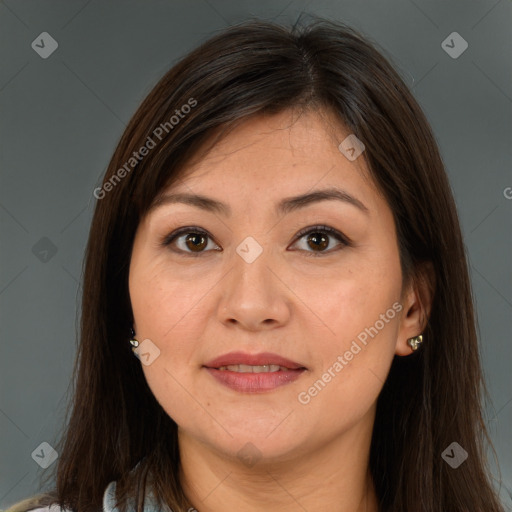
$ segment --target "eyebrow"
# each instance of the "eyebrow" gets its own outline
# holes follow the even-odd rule
[[[276,213],[281,214],[287,214],[300,209],[317,202],[328,200],[338,200],[352,205],[368,215],[370,210],[358,199],[344,190],[337,188],[326,188],[296,196],[290,197],[282,199],[276,206]],[[232,212],[230,206],[224,203],[209,197],[197,194],[181,193],[162,195],[154,203],[150,209],[151,211],[164,205],[179,203],[190,205],[213,213],[218,213],[226,216],[230,216]]]

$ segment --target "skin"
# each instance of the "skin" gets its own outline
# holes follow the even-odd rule
[[[134,242],[129,275],[129,287],[138,341],[148,339],[161,350],[159,356],[142,370],[158,402],[179,426],[179,441],[182,458],[182,483],[192,505],[202,512],[226,510],[263,511],[378,511],[375,492],[368,474],[369,449],[377,399],[395,355],[406,356],[412,352],[406,340],[421,333],[430,309],[428,287],[417,285],[403,289],[395,226],[391,209],[370,179],[362,156],[351,162],[337,149],[339,144],[349,133],[329,112],[296,114],[288,111],[277,115],[256,117],[246,121],[186,168],[183,176],[166,191],[201,194],[228,204],[232,212],[230,216],[181,203],[164,204],[150,211],[139,225]],[[308,368],[298,380],[264,393],[241,393],[221,385],[202,367],[208,360],[231,351],[277,353]],[[367,327],[373,326],[397,302],[403,310],[391,319],[362,348],[306,405],[298,400],[299,393],[307,391]],[[367,214],[345,201],[320,200],[285,215],[275,215],[275,204],[282,199],[330,186],[346,190],[368,208]],[[198,226],[212,235],[195,258],[192,243],[186,244],[186,233],[166,248],[160,241],[182,226]],[[341,232],[353,242],[347,247],[330,234],[327,249],[306,241],[309,235],[296,236],[301,229],[324,224]],[[253,237],[264,250],[254,262],[248,264],[235,250],[247,236]],[[250,442],[257,461],[251,467],[237,455]]]

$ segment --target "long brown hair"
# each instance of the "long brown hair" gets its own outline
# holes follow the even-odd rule
[[[328,109],[366,145],[363,157],[394,215],[404,281],[417,279],[419,266],[430,261],[435,275],[435,295],[421,350],[406,358],[396,357],[378,400],[370,457],[370,467],[382,512],[503,511],[491,482],[485,456],[489,441],[482,415],[481,393],[485,393],[481,371],[470,280],[457,212],[439,151],[427,119],[400,77],[373,42],[346,25],[318,19],[288,27],[256,20],[232,27],[211,38],[173,67],[156,85],[131,119],[110,161],[97,201],[85,257],[80,341],[75,366],[75,379],[67,427],[57,449],[60,456],[56,465],[56,489],[38,504],[56,502],[80,512],[100,511],[104,488],[115,479],[121,508],[132,495],[140,512],[147,480],[156,497],[178,512],[188,507],[179,479],[180,463],[176,425],[157,402],[128,343],[132,314],[128,289],[128,273],[134,234],[141,219],[164,188],[178,179],[186,164],[219,129],[229,128],[253,115],[275,113],[291,108]],[[454,440],[470,454],[461,466],[453,470],[440,455]],[[144,157],[130,160],[150,139],[156,143]]]

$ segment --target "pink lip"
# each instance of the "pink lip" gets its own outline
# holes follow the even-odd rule
[[[251,355],[239,352],[233,352],[216,358],[205,364],[204,367],[214,378],[224,385],[236,391],[242,392],[255,393],[269,391],[298,379],[306,368],[300,364],[275,354],[269,353],[263,353]],[[244,373],[227,370],[219,370],[218,368],[222,366],[236,365],[240,364],[257,366],[273,364],[288,368],[286,371],[282,370],[276,372],[254,373]]]
[[[218,357],[204,364],[205,367],[210,368],[219,368],[220,366],[224,366],[240,364],[257,366],[273,364],[288,368],[292,370],[300,369],[305,367],[298,363],[285,358],[276,354],[270,353],[248,354],[240,352],[232,352]]]

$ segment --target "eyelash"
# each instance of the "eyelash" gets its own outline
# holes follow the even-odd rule
[[[352,246],[352,243],[350,239],[337,230],[325,225],[318,225],[305,228],[298,232],[294,243],[310,233],[322,233],[333,237],[342,243],[340,248],[344,246]],[[209,233],[201,228],[193,226],[188,226],[177,229],[162,240],[161,245],[167,247],[173,243],[180,235],[187,234],[195,234],[202,235],[213,241],[213,237],[211,237]],[[303,251],[307,257],[320,257],[340,249],[330,249],[327,251]],[[197,257],[209,251],[190,252],[179,249],[176,252],[189,256]]]

